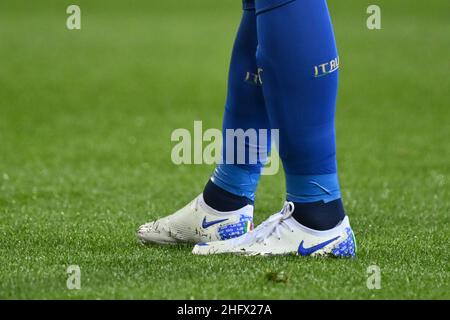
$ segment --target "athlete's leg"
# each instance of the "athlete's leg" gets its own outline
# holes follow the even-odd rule
[[[336,161],[335,128],[334,124],[339,62],[331,20],[325,0],[262,0],[257,1],[258,65],[262,70],[263,92],[272,128],[280,128],[280,139],[279,152],[286,172],[287,199],[295,203],[294,217],[303,224],[311,228],[324,230],[334,227],[344,216],[337,174]]]
[[[280,212],[272,216],[250,233],[236,239],[213,242],[195,246],[193,250],[193,254],[208,254],[231,253],[254,255],[266,255],[297,254],[303,256],[331,255],[337,257],[353,257],[357,251],[353,233],[342,206],[337,176],[336,161],[334,119],[338,77],[337,70],[338,66],[337,53],[331,24],[325,0],[257,0],[258,66],[263,69],[262,78],[265,102],[271,126],[280,130],[279,152],[285,169],[287,185],[288,201]]]
[[[257,43],[256,20],[254,1],[245,0],[243,16],[235,42],[230,66],[228,86],[228,92],[223,123],[224,142],[223,153],[224,164],[218,165],[211,179],[205,188],[203,195],[206,203],[215,209],[221,211],[229,211],[238,209],[254,201],[255,193],[265,159],[258,158],[257,155],[267,153],[266,146],[270,146],[270,140],[266,145],[259,141],[255,144],[247,139],[244,143],[238,139],[234,139],[234,146],[228,144],[225,135],[227,130],[234,129],[250,130],[268,129],[269,125],[265,109],[261,85],[257,69],[256,56]],[[238,152],[245,152],[245,163],[238,164]],[[234,155],[230,157],[226,154],[232,150]],[[251,154],[256,161],[251,162]]]
[[[164,244],[184,242],[195,243],[205,241],[224,240],[242,235],[251,229],[253,214],[253,203],[256,187],[258,183],[264,159],[258,159],[256,163],[251,163],[248,154],[259,151],[259,143],[242,142],[235,144],[235,149],[242,150],[247,154],[246,161],[242,164],[237,164],[236,153],[229,163],[218,165],[211,179],[207,184],[203,193],[186,206],[173,214],[140,226],[137,237],[144,243],[157,243]],[[243,16],[233,51],[230,69],[228,95],[223,123],[224,133],[228,129],[256,129],[269,127],[263,99],[261,84],[257,76],[256,55],[257,40],[254,2],[245,0]],[[227,160],[227,151],[231,148],[224,140],[224,160]]]

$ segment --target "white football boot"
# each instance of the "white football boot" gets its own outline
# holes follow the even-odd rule
[[[215,210],[206,204],[201,194],[185,207],[171,215],[143,225],[138,229],[137,236],[140,241],[145,244],[153,243],[158,244],[194,243],[217,241],[229,239],[240,236],[249,231],[253,228],[253,205],[248,205],[236,211],[226,212],[220,212]]]
[[[286,202],[281,212],[273,215],[252,231],[237,238],[224,241],[201,243],[197,244],[193,250],[193,254],[203,255],[229,253],[245,255],[283,255],[294,254],[304,256],[323,256],[346,257],[354,257],[356,253],[356,242],[347,216],[333,229],[322,231],[313,230],[302,225],[291,216],[294,210],[294,204],[291,202]]]

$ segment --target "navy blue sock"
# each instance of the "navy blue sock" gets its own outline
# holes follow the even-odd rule
[[[223,189],[217,186],[210,180],[209,180],[203,191],[203,197],[206,204],[214,209],[218,211],[225,212],[233,211],[238,210],[249,204],[253,205],[253,201],[246,197],[236,195],[226,191]]]
[[[294,203],[295,209],[292,215],[299,223],[309,228],[316,230],[328,230],[334,228],[341,221],[345,218],[345,212],[341,198],[333,201],[325,203],[324,201],[313,202],[311,203]]]

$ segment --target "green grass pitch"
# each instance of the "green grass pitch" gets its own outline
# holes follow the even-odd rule
[[[3,0],[0,4],[0,298],[66,299],[111,298],[282,299],[327,298],[331,299],[450,298],[449,235],[450,192],[449,23],[450,2],[443,0],[413,1],[408,0],[346,1],[329,0],[340,51],[341,79],[337,118],[338,156],[343,197],[358,241],[358,258],[353,260],[319,259],[294,257],[250,258],[230,256],[197,257],[190,254],[190,246],[146,247],[137,244],[134,231],[141,223],[163,216],[184,205],[200,192],[212,170],[212,166],[175,166],[171,161],[171,132],[177,128],[192,128],[194,120],[203,120],[205,128],[220,128],[230,52],[241,13],[239,0],[89,1],[46,1]],[[282,173],[264,178],[258,190],[256,219],[258,223],[282,207],[284,190]],[[66,27],[66,7],[73,3],[80,5],[82,12],[82,30],[69,31]],[[382,29],[371,31],[366,28],[367,6],[378,3],[382,11]],[[79,265],[81,269],[81,290],[67,290],[67,265]],[[366,285],[367,267],[377,265],[381,270],[381,290],[369,290]],[[283,281],[273,281],[275,274],[284,272]]]

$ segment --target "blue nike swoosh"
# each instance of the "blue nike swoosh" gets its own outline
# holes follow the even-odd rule
[[[206,229],[214,225],[228,220],[229,219],[223,219],[211,221],[207,222],[206,218],[205,216],[202,222],[202,226],[205,230]]]
[[[302,256],[306,256],[310,255],[315,252],[321,249],[332,242],[338,239],[341,236],[338,236],[334,238],[321,243],[317,245],[313,246],[309,248],[304,248],[303,245],[304,241],[301,242],[298,249],[298,253]]]

